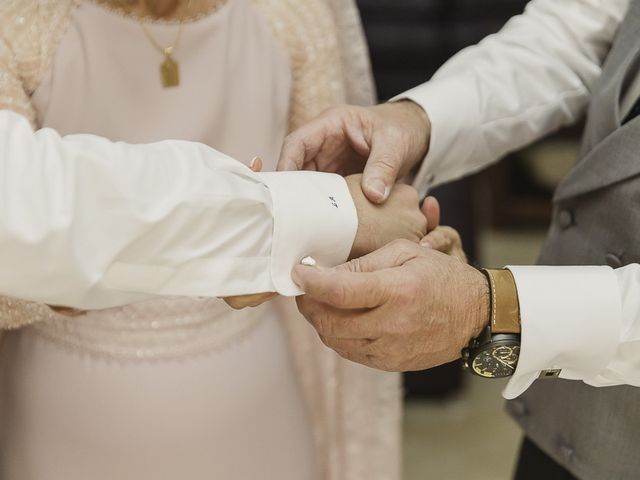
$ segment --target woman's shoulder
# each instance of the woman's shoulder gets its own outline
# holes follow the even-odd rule
[[[12,60],[28,90],[34,90],[57,47],[58,42],[66,30],[72,11],[80,0],[0,0],[0,38],[4,44],[7,51],[13,56]]]

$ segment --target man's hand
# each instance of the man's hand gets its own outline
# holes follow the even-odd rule
[[[427,219],[424,213],[420,210],[417,191],[411,186],[400,184],[394,186],[386,203],[382,205],[374,205],[364,196],[361,187],[361,175],[351,175],[345,179],[356,207],[358,218],[358,227],[351,253],[350,258],[360,257],[377,249],[396,239],[405,239],[417,243],[424,237],[427,231]]]
[[[358,228],[351,252],[350,258],[362,256],[379,248],[396,239],[407,239],[417,244],[427,233],[427,218],[434,218],[439,217],[439,207],[420,210],[418,200],[418,195],[415,189],[411,186],[399,184],[394,186],[387,202],[383,205],[373,205],[364,195],[361,188],[361,175],[351,175],[345,179],[356,208],[358,219]],[[274,298],[278,294],[271,292],[257,294],[228,297],[224,299],[229,306],[235,309],[242,309],[248,307],[254,307]],[[252,171],[260,171],[262,161],[257,157],[251,164]]]
[[[298,308],[317,330],[323,342],[345,358],[371,367],[389,371],[406,371],[430,368],[459,358],[462,348],[489,323],[489,286],[482,273],[452,257],[407,241],[396,241],[375,252],[333,269],[319,269],[314,267],[296,266],[293,272],[294,279],[307,293],[297,298]]]
[[[421,107],[409,100],[369,107],[341,106],[329,110],[314,120],[289,135],[286,139],[280,156],[278,170],[315,170],[346,175],[363,172],[362,188],[368,199],[375,203],[382,203],[387,199],[396,180],[407,174],[427,154],[431,127],[428,117]]]

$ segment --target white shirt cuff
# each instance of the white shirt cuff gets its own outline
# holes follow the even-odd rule
[[[561,370],[560,378],[579,380],[594,377],[608,365],[615,353],[619,340],[621,325],[621,303],[616,276],[611,268],[595,266],[563,267],[530,266],[526,267],[508,267],[514,276],[518,293],[522,327],[520,355],[516,371],[503,392],[505,398],[512,399],[522,394],[539,376],[542,370]]]
[[[434,79],[397,96],[389,101],[410,100],[422,107],[427,114],[431,123],[431,133],[428,153],[422,163],[413,183],[421,196],[425,196],[431,186],[449,181],[478,169],[473,166],[457,161],[448,161],[449,158],[462,159],[473,158],[480,144],[479,126],[482,122],[477,96],[462,76],[452,76],[448,78]]]
[[[312,256],[320,266],[332,267],[345,262],[349,256],[358,227],[357,212],[345,180],[340,175],[301,171],[299,172],[268,172],[259,174],[272,194],[274,225],[271,258],[271,270],[272,280],[277,292],[290,297],[304,293],[291,279],[291,269],[306,256]]]

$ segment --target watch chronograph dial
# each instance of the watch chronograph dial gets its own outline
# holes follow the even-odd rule
[[[478,352],[473,359],[471,366],[476,374],[488,378],[496,378],[507,377],[513,375],[518,361],[520,348],[520,345],[497,345]]]

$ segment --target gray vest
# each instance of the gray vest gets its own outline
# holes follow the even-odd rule
[[[631,263],[640,263],[640,116],[622,126],[619,111],[620,98],[634,76],[640,74],[640,0],[635,0],[618,33],[591,103],[579,161],[559,187],[554,197],[554,211],[552,224],[539,263],[549,265],[609,265],[615,268]],[[586,480],[640,479],[640,388],[626,386],[595,388],[578,381],[556,380],[538,380],[522,397],[507,403],[507,409],[535,443],[553,458],[579,478]]]

